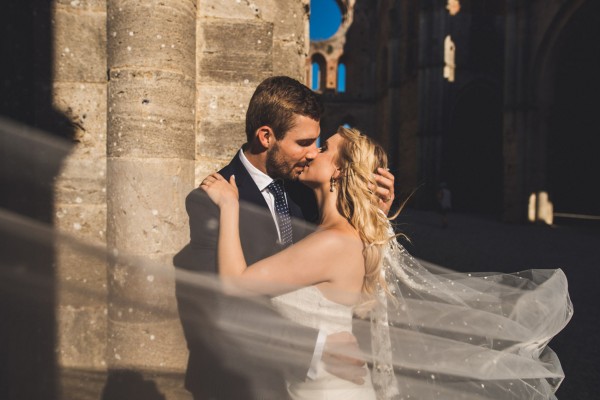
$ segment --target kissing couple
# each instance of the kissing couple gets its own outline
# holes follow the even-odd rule
[[[299,82],[287,77],[270,77],[260,84],[251,98],[246,117],[247,141],[228,166],[204,179],[200,187],[187,196],[186,205],[190,220],[190,243],[174,259],[175,265],[191,272],[218,274],[223,290],[208,301],[199,299],[178,279],[177,293],[181,318],[190,353],[185,386],[198,399],[395,399],[405,398],[474,399],[490,398],[551,399],[563,376],[559,361],[546,344],[568,321],[572,313],[564,275],[561,270],[539,270],[521,274],[433,274],[421,266],[399,245],[387,215],[394,197],[394,177],[387,169],[387,154],[378,144],[355,129],[341,127],[317,149],[322,108],[318,95]],[[360,340],[370,357],[360,352],[353,330],[358,320],[369,328],[370,343]],[[207,339],[204,318],[214,322],[223,337]],[[258,336],[268,342],[261,352],[250,347],[248,338]],[[270,311],[257,311],[255,298],[267,299]],[[271,344],[288,356],[265,357]],[[521,318],[523,314],[536,314],[535,322]],[[313,230],[299,220],[316,224]],[[193,312],[203,302],[203,313]],[[539,298],[548,302],[539,307]]]

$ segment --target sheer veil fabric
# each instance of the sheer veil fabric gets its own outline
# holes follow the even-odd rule
[[[562,270],[531,270],[509,274],[491,273],[468,274],[455,272],[440,274],[431,273],[409,254],[396,240],[392,239],[384,250],[382,269],[388,288],[377,292],[377,303],[371,312],[371,341],[373,357],[373,380],[379,399],[442,399],[446,400],[513,399],[533,400],[552,399],[564,376],[558,357],[547,345],[551,338],[563,329],[573,315],[572,304],[569,297],[566,277]]]

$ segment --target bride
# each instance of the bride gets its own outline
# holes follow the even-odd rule
[[[287,380],[288,391],[292,399],[356,399],[395,398],[484,399],[490,398],[551,399],[563,376],[557,359],[545,345],[566,324],[571,314],[564,276],[560,270],[526,276],[492,274],[484,277],[472,277],[465,274],[433,275],[416,263],[396,241],[388,219],[377,207],[377,198],[369,188],[376,186],[372,172],[387,167],[387,158],[382,148],[356,130],[341,128],[323,144],[318,155],[304,170],[298,179],[313,190],[319,207],[320,217],[317,231],[277,254],[248,266],[244,258],[239,236],[239,207],[238,194],[234,176],[228,181],[216,173],[205,179],[201,187],[220,209],[220,225],[218,241],[218,265],[220,278],[235,287],[271,296],[273,305],[285,316],[295,321],[329,333],[352,330],[352,318],[354,313],[371,314],[372,351],[375,356],[372,380],[369,373],[362,385],[339,379],[320,367],[315,379],[304,381]],[[554,302],[548,303],[555,314],[539,313],[539,298],[549,292]],[[536,313],[535,327],[528,327],[531,312]]]

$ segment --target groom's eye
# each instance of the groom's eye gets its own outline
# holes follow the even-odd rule
[[[307,140],[300,140],[296,143],[302,147],[309,147],[315,143],[315,139],[309,139]]]
[[[322,153],[326,151],[327,149],[327,144],[325,144],[319,148],[319,153]]]

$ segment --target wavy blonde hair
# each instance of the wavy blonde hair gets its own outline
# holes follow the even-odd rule
[[[381,269],[382,247],[391,239],[388,228],[389,224],[387,216],[379,209],[378,204],[379,199],[371,188],[376,188],[377,186],[374,176],[378,168],[387,168],[387,156],[382,147],[370,138],[351,128],[339,127],[337,133],[344,139],[340,145],[337,163],[341,171],[341,175],[338,181],[337,209],[351,224],[357,231],[364,245],[365,274],[362,291],[366,294],[373,294],[378,286],[386,288],[385,280],[382,278]]]

